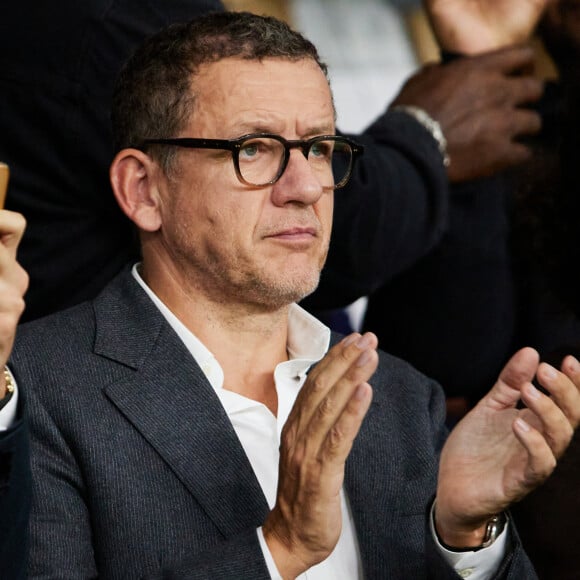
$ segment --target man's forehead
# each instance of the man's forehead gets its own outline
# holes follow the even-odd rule
[[[204,122],[204,117],[221,118],[225,126],[248,125],[248,133],[255,130],[276,131],[276,125],[283,125],[293,119],[311,127],[313,132],[321,132],[314,129],[319,126],[326,131],[334,131],[334,109],[328,80],[318,64],[311,58],[296,60],[273,58],[258,60],[227,58],[216,62],[203,65],[192,78],[192,91],[195,96],[195,104],[192,122]]]
[[[253,70],[260,71],[267,67],[280,68],[284,68],[302,70],[307,67],[317,70],[324,76],[324,73],[316,61],[311,56],[304,56],[303,58],[275,57],[253,58],[245,58],[241,56],[232,56],[218,59],[214,61],[201,64],[197,69],[196,75],[206,74],[211,71],[223,69],[225,70],[243,68],[249,70]]]
[[[203,88],[216,89],[225,88],[229,90],[241,89],[250,90],[254,88],[262,91],[270,83],[294,85],[295,90],[299,91],[308,83],[317,83],[329,91],[329,86],[325,75],[315,60],[310,57],[297,60],[275,57],[260,59],[246,59],[238,57],[229,57],[201,65],[193,76],[192,85],[198,91]]]

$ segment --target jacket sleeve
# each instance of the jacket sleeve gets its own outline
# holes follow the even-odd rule
[[[509,529],[511,548],[505,556],[498,571],[494,576],[492,580],[521,580],[519,579],[533,580],[537,579],[537,575],[527,555],[524,550],[512,520]],[[459,579],[460,577],[445,561],[430,532],[426,534],[427,540],[426,552],[427,556],[427,576],[428,580],[450,580]]]
[[[260,548],[256,530],[252,529],[215,547],[211,550],[169,569],[165,569],[158,573],[146,576],[144,580],[176,580],[180,579],[197,580],[204,580],[209,578],[217,580],[229,580],[233,578],[238,578],[244,580],[270,580],[270,576]]]
[[[26,578],[27,532],[28,518],[30,506],[31,482],[29,458],[28,432],[25,416],[25,408],[22,392],[20,394],[18,415],[15,423],[10,429],[0,434],[0,577],[18,580]]]
[[[98,516],[90,506],[90,498],[100,492],[94,486],[89,490],[85,484],[82,467],[77,461],[75,455],[75,441],[68,438],[65,432],[42,404],[34,398],[32,402],[34,417],[31,433],[32,445],[32,467],[35,475],[30,525],[31,549],[29,578],[39,579],[86,580],[101,577],[103,573],[100,564],[115,555],[99,553],[99,547],[93,540],[93,535],[100,526]],[[270,578],[258,539],[256,529],[251,528],[215,544],[209,549],[169,565],[159,564],[159,570],[150,562],[142,564],[142,570],[150,570],[132,577],[141,577],[151,579],[187,578],[191,580],[212,578],[217,580],[235,578],[243,580],[266,580]]]
[[[31,425],[31,442],[32,446],[31,463],[34,476],[32,505],[30,523],[31,548],[29,572],[30,578],[46,579],[59,577],[63,579],[94,578],[98,576],[92,544],[91,521],[89,509],[85,502],[86,492],[81,471],[67,442],[64,435],[50,415],[40,404],[34,402],[31,395],[31,406],[34,410]]]

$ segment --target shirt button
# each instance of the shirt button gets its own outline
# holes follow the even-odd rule
[[[474,568],[467,568],[460,570],[458,573],[461,578],[468,578],[472,575],[475,570]]]

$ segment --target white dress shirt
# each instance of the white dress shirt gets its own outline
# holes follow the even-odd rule
[[[278,476],[280,434],[300,389],[304,383],[308,369],[322,358],[328,350],[331,334],[327,327],[296,304],[292,305],[289,310],[287,351],[289,360],[277,365],[274,375],[278,398],[278,417],[274,416],[266,406],[258,402],[223,388],[224,375],[219,363],[213,355],[181,322],[163,303],[145,283],[139,274],[136,266],[132,267],[134,276],[184,343],[215,390],[227,414],[246,453],[270,507],[275,505]],[[340,538],[334,550],[328,558],[299,576],[299,580],[354,580],[363,578],[362,567],[354,524],[346,496],[342,489],[341,498],[343,522]],[[490,578],[501,562],[505,551],[506,531],[489,548],[473,552],[453,553],[440,546],[444,556],[462,577],[474,580],[484,580]],[[272,578],[281,578],[259,527],[257,533]]]

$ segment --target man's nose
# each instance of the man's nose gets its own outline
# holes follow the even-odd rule
[[[280,178],[273,186],[272,196],[273,202],[277,205],[282,205],[290,202],[294,202],[309,205],[315,204],[324,192],[324,189],[321,183],[304,153],[301,149],[295,148],[290,151],[288,163],[284,172]]]

